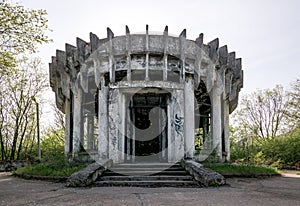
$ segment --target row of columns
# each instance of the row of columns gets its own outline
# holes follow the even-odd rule
[[[211,119],[211,128],[213,143],[212,147],[216,148],[216,152],[219,159],[221,161],[229,160],[230,156],[229,140],[229,105],[225,100],[222,105],[223,96],[217,93],[217,86],[214,86],[210,94],[212,106]],[[186,78],[184,85],[184,148],[185,158],[194,158],[195,125],[194,110],[195,106],[194,93],[194,78]],[[78,153],[80,150],[80,141],[83,134],[80,126],[82,123],[82,106],[82,90],[79,89],[77,94],[74,95],[73,101],[73,134],[72,143],[70,140],[70,123],[71,125],[70,115],[66,115],[65,151],[67,155],[70,151],[70,144],[72,144],[72,158],[77,157]],[[98,139],[98,152],[100,160],[109,158],[108,154],[109,149],[108,120],[108,88],[101,84],[101,90],[99,90],[99,103],[98,122],[99,126]],[[66,100],[66,114],[70,114],[72,101]],[[225,141],[225,147],[222,151],[222,142]],[[224,149],[227,154],[222,158]],[[223,140],[222,139],[222,132],[223,134]]]

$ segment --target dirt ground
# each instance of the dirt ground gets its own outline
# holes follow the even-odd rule
[[[13,205],[53,205],[57,206],[62,205],[123,205],[133,206],[137,205],[141,206],[172,205],[184,206],[207,205],[215,205],[213,206],[224,205],[236,206],[245,205],[251,206],[264,205],[268,206],[279,205],[289,205],[300,206],[300,175],[285,172],[283,177],[276,177],[260,179],[250,178],[235,178],[227,179],[228,185],[216,188],[158,188],[102,187],[76,188],[67,188],[61,183],[56,183],[34,180],[26,180],[14,177],[9,173],[0,173],[0,206]]]

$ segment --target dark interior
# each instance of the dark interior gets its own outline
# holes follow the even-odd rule
[[[160,161],[160,151],[162,151],[162,141],[167,141],[162,137],[166,137],[166,131],[167,133],[166,125],[162,125],[163,117],[162,113],[164,112],[166,115],[166,94],[144,93],[142,94],[135,94],[132,98],[130,105],[130,113],[131,121],[134,125],[133,129],[135,130],[135,157],[136,161]]]

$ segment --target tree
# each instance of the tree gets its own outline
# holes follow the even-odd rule
[[[288,93],[290,101],[289,100],[287,114],[290,118],[290,122],[292,123],[294,128],[300,128],[300,80],[298,79],[294,82],[292,82],[291,87],[291,91],[289,92]]]
[[[254,138],[256,141],[261,142],[275,137],[278,135],[289,131],[290,129],[289,119],[287,114],[288,108],[288,102],[289,102],[287,94],[284,91],[282,86],[277,86],[271,90],[260,90],[242,98],[239,107],[238,111],[235,113],[234,120],[238,127],[239,132],[244,134],[248,140],[249,139]]]
[[[56,102],[51,102],[53,103],[50,103],[52,110],[54,113],[54,124],[52,125],[50,125],[51,130],[54,131],[62,129],[64,132],[65,130],[65,114],[60,111],[57,107],[55,103]]]
[[[8,73],[14,68],[16,67],[16,58],[19,54],[23,54],[26,52],[35,52],[36,50],[37,44],[45,43],[51,41],[45,33],[49,30],[47,24],[48,21],[45,16],[47,14],[45,10],[39,10],[27,9],[20,5],[10,3],[6,0],[0,0],[0,70],[0,81],[1,79],[1,75]]]
[[[289,92],[285,92],[282,86],[277,86],[273,89],[269,90],[261,90],[253,93],[242,98],[237,111],[235,111],[234,118],[234,127],[231,134],[231,156],[233,160],[244,163],[251,164],[267,164],[279,167],[284,164],[288,164],[292,165],[299,161],[299,154],[300,114],[300,79],[291,84],[291,88]]]
[[[41,61],[38,59],[31,60],[23,59],[22,63],[20,62],[13,75],[4,75],[0,85],[0,139],[1,159],[20,159],[23,151],[33,146],[36,124],[36,111],[32,96],[40,100],[43,91],[47,84],[45,72],[42,70]]]
[[[14,4],[7,0],[0,0],[0,151],[0,155],[1,159],[19,159],[23,155],[30,152],[34,146],[36,121],[36,112],[32,97],[36,97],[40,96],[45,86],[46,78],[45,72],[41,68],[41,64],[40,60],[36,59],[31,60],[24,58],[25,53],[27,55],[36,51],[37,45],[51,41],[45,32],[49,31],[47,24],[46,10],[40,10],[28,9],[18,4]]]

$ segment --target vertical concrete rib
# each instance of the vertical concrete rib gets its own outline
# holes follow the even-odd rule
[[[168,26],[166,26],[164,31],[163,36],[164,51],[163,62],[164,62],[163,75],[163,80],[166,81],[167,81],[168,67],[168,50],[167,52],[168,44]]]
[[[180,52],[181,68],[180,73],[180,77],[181,83],[183,83],[185,79],[185,57],[186,41],[186,29],[184,29],[181,33],[179,37]]]
[[[109,72],[110,82],[113,83],[115,82],[115,65],[114,61],[113,46],[113,42],[112,40],[114,36],[113,32],[109,29],[111,28],[107,28],[107,36],[109,40],[109,45],[108,49],[109,55]]]
[[[126,28],[126,48],[127,64],[127,81],[131,81],[131,40],[130,31],[127,25]]]
[[[145,41],[146,59],[145,63],[146,63],[145,80],[148,81],[149,81],[149,36],[148,25],[146,25],[146,30]]]

